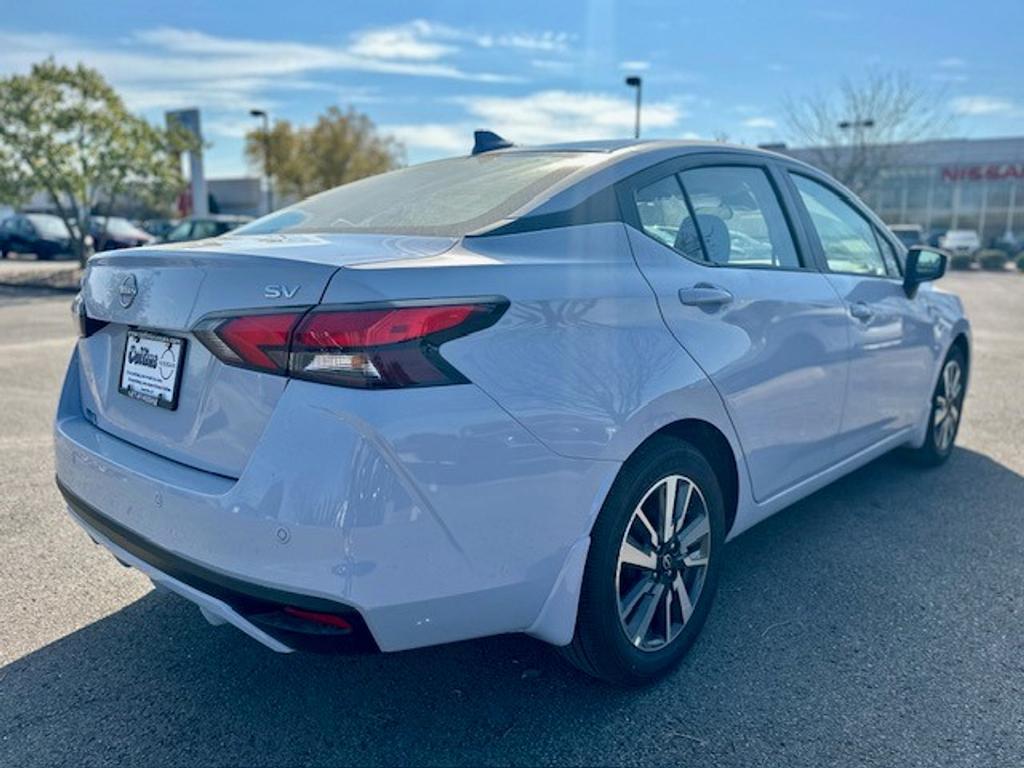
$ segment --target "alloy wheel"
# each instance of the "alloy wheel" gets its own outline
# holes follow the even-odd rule
[[[956,434],[962,408],[963,382],[962,368],[956,358],[947,361],[943,369],[934,403],[933,426],[937,450],[943,453],[949,450]]]
[[[621,626],[631,644],[642,651],[658,651],[668,646],[680,634],[693,612],[704,586],[711,552],[711,530],[708,509],[704,496],[695,482],[681,475],[671,475],[660,480],[647,491],[633,511],[621,540],[616,573],[616,585]]]

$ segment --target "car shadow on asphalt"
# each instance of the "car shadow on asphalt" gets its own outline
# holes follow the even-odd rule
[[[882,458],[754,528],[730,544],[716,605],[702,636],[677,672],[663,682],[635,692],[606,687],[575,672],[550,647],[523,637],[500,637],[389,655],[344,657],[274,654],[230,628],[212,628],[182,599],[156,591],[105,618],[0,668],[0,764],[13,765],[67,761],[162,764],[615,763],[658,759],[658,738],[669,738],[672,760],[691,756],[729,764],[766,747],[785,754],[787,744],[823,737],[815,759],[872,755],[870,742],[848,736],[888,725],[895,695],[923,698],[906,727],[926,729],[936,745],[950,723],[942,709],[967,686],[999,684],[964,661],[982,653],[998,668],[1004,650],[992,650],[1000,612],[1014,610],[997,588],[1018,578],[1024,477],[981,454],[959,448],[944,469],[920,470],[893,456]],[[978,711],[978,739],[997,725],[993,711]],[[993,590],[963,590],[965,568]],[[631,730],[640,722],[653,739],[637,747]],[[947,670],[956,666],[959,682],[950,683]]]

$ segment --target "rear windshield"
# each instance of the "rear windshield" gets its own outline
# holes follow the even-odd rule
[[[232,234],[307,233],[363,233],[459,236],[497,223],[570,174],[604,159],[600,153],[552,152],[513,152],[463,157],[427,163],[360,180],[322,193],[235,230]]]

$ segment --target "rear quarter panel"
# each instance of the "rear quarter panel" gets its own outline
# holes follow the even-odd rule
[[[635,265],[623,223],[602,223],[503,236],[466,238],[458,247],[438,258],[340,270],[328,288],[324,302],[366,301],[373,296],[387,299],[502,295],[512,303],[495,327],[443,345],[442,355],[553,451],[567,457],[624,461],[648,436],[667,424],[689,417],[704,420],[719,428],[736,447],[732,429],[716,390],[665,327],[652,291]]]

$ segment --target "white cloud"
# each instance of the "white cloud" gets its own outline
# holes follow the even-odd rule
[[[745,119],[742,123],[745,127],[757,129],[773,129],[777,127],[777,123],[774,119],[764,116],[755,116]]]
[[[570,34],[562,32],[545,31],[538,33],[508,33],[495,36],[489,35],[477,35],[472,40],[479,46],[485,48],[493,47],[517,49],[528,51],[553,53],[567,51],[573,38]]]
[[[964,59],[957,57],[948,57],[940,60],[938,64],[939,67],[950,69],[962,69],[966,67],[967,63]]]
[[[359,56],[380,59],[398,59],[424,61],[433,61],[453,53],[458,49],[430,38],[437,36],[437,28],[421,19],[407,24],[384,28],[370,29],[353,35],[349,52]]]
[[[953,112],[960,115],[968,115],[975,116],[982,115],[1003,114],[1015,111],[1015,105],[1012,101],[1002,98],[983,95],[973,95],[955,98],[950,103]]]
[[[466,112],[465,118],[453,123],[403,124],[383,125],[382,130],[393,134],[409,147],[444,153],[467,152],[472,142],[472,130],[482,128],[493,130],[515,143],[529,145],[578,140],[630,137],[633,128],[634,104],[632,98],[604,93],[582,93],[557,90],[545,90],[519,97],[501,97],[487,96],[454,99]],[[678,103],[664,101],[644,104],[642,117],[645,130],[664,131],[675,127],[686,115]]]
[[[130,107],[140,110],[189,106],[234,108],[264,97],[271,91],[328,87],[309,78],[318,73],[353,71],[494,83],[519,81],[518,77],[473,69],[464,69],[450,62],[427,60],[423,57],[441,55],[440,50],[412,40],[404,49],[392,48],[390,59],[367,56],[368,42],[357,36],[351,47],[310,44],[286,40],[262,40],[217,36],[194,30],[163,27],[139,31],[124,39],[113,43],[88,41],[64,35],[0,32],[0,72],[26,71],[31,64],[51,55],[61,62],[74,63],[81,61],[101,71],[123,93]]]
[[[623,70],[639,72],[648,70],[650,67],[650,63],[646,61],[635,60],[620,61],[619,68]]]

